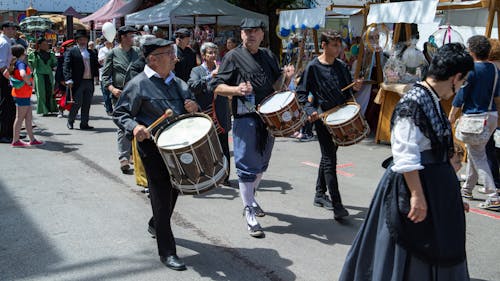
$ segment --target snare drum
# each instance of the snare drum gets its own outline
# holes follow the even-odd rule
[[[294,92],[287,91],[285,92],[279,92],[272,95],[263,100],[258,110],[261,117],[273,136],[278,137],[284,137],[289,136],[300,129],[304,124],[307,118],[306,114],[303,111],[298,101]]]
[[[359,104],[353,102],[349,102],[343,105],[338,106],[328,111],[323,114],[323,122],[332,136],[334,142],[339,146],[347,146],[358,143],[366,137],[370,132],[368,124],[362,115]]]
[[[176,117],[171,123],[157,132],[155,137],[155,141],[162,157],[169,171],[171,179],[172,185],[176,188],[180,190],[181,194],[198,194],[209,190],[217,186],[226,178],[228,165],[227,159],[225,158],[212,121],[206,114],[198,113],[192,113]]]

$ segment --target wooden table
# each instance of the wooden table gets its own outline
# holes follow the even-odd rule
[[[379,91],[374,101],[376,103],[381,105],[377,127],[375,138],[375,142],[378,143],[385,142],[390,143],[391,136],[390,131],[390,123],[393,111],[396,105],[399,101],[402,96],[411,88],[413,84],[391,84],[381,83]],[[441,104],[447,115],[450,113],[453,97],[448,100],[441,100]]]

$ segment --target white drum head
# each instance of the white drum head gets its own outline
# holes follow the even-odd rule
[[[325,122],[330,125],[336,125],[341,124],[351,119],[358,114],[359,110],[359,107],[353,104],[349,104],[339,108],[338,110],[332,113],[327,116]]]
[[[274,94],[271,98],[268,99],[260,106],[259,111],[260,113],[267,114],[271,113],[276,112],[283,108],[291,102],[294,98],[294,93],[289,91],[285,91],[287,92],[282,92]]]
[[[158,147],[172,150],[182,148],[191,145],[195,143],[208,134],[209,131],[212,126],[212,122],[208,119],[203,117],[196,116],[190,117],[179,120],[171,124],[162,131],[157,140],[157,145]]]

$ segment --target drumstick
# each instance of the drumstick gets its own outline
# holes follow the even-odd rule
[[[157,126],[167,118],[171,116],[173,113],[174,112],[170,109],[167,109],[164,114],[163,114],[155,121],[149,126],[147,128],[148,131],[150,132]]]
[[[341,89],[342,92],[349,89],[354,86],[356,82],[352,82],[352,83]]]

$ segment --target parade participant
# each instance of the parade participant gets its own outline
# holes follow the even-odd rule
[[[8,78],[8,72],[6,77],[3,75],[10,65],[12,57],[11,46],[18,26],[12,22],[8,21],[1,24],[2,32],[0,36],[0,143],[12,143],[13,132],[12,128],[16,115],[16,107],[11,92],[11,87]]]
[[[156,238],[161,262],[171,269],[178,270],[185,270],[186,266],[176,254],[176,246],[170,221],[179,192],[171,186],[169,173],[155,143],[151,138],[151,134],[146,127],[150,125],[164,113],[166,109],[170,109],[177,115],[197,111],[198,107],[192,94],[189,90],[187,84],[173,74],[174,66],[176,62],[174,50],[172,46],[173,42],[163,39],[153,38],[145,41],[143,45],[143,53],[147,64],[142,72],[129,81],[115,106],[113,117],[115,123],[123,130],[129,139],[133,137],[137,139],[139,154],[143,162],[148,181],[156,234]]]
[[[35,51],[28,55],[28,62],[33,69],[35,86],[35,92],[37,96],[37,113],[46,116],[50,113],[57,112],[57,107],[54,97],[54,81],[53,68],[57,66],[57,60],[54,53],[50,51],[50,48],[48,42],[45,38],[39,38],[36,44]]]
[[[196,53],[188,46],[190,42],[191,33],[188,29],[184,28],[180,28],[175,32],[176,56],[178,61],[175,67],[175,75],[185,81],[186,83],[189,79],[191,71],[196,65]]]
[[[314,199],[313,204],[331,210],[333,209],[335,219],[340,219],[349,215],[347,211],[342,204],[336,172],[338,146],[333,141],[331,135],[319,116],[320,114],[346,102],[351,99],[351,89],[341,92],[341,89],[350,84],[353,80],[346,64],[337,58],[340,53],[342,46],[342,35],[336,31],[326,31],[321,34],[320,42],[323,53],[318,57],[309,62],[301,77],[297,87],[298,99],[304,106],[309,122],[314,123],[321,151],[321,159],[316,184],[316,193]],[[357,80],[353,88],[356,92],[361,86],[361,80]],[[310,92],[313,96],[312,103],[308,99]],[[331,198],[331,201],[325,193],[327,188]]]
[[[229,175],[230,159],[230,155],[228,137],[231,122],[230,117],[228,98],[224,96],[215,96],[209,87],[209,82],[217,75],[219,67],[216,62],[218,50],[218,46],[210,42],[205,42],[201,47],[201,53],[203,60],[202,65],[193,68],[188,83],[190,89],[195,95],[197,103],[200,105],[201,111],[214,110],[217,124],[222,128],[218,132],[218,138],[222,147],[222,150],[228,162],[228,176],[224,181],[223,185],[230,185],[228,181]]]
[[[104,83],[102,83],[102,74],[107,54],[112,50],[113,46],[113,42],[107,41],[109,40],[104,39],[105,40],[103,46],[99,48],[98,53],[98,59],[100,66],[101,64],[100,72],[101,90],[103,97],[105,110],[108,116],[112,115],[113,108],[112,103],[111,93],[105,86],[104,88]]]
[[[440,48],[434,56],[425,80],[416,84],[401,98],[394,111],[391,121],[391,147],[394,161],[384,161],[389,165],[378,186],[364,222],[359,231],[348,254],[339,281],[393,280],[437,280],[444,281],[469,280],[466,257],[465,240],[465,218],[459,183],[450,159],[454,152],[453,138],[451,126],[439,100],[451,98],[464,83],[468,72],[474,69],[473,60],[461,43],[450,43]]]
[[[71,107],[68,117],[67,124],[68,129],[72,130],[73,128],[74,121],[79,110],[81,109],[80,130],[89,130],[94,128],[88,124],[89,120],[89,113],[94,91],[94,78],[99,76],[99,64],[95,52],[87,50],[87,45],[89,38],[87,32],[84,30],[78,30],[75,35],[76,46],[73,47],[65,52],[63,67],[63,73],[66,85],[72,93],[73,98],[75,103]]]
[[[43,144],[43,142],[36,140],[33,133],[32,122],[32,115],[31,98],[33,87],[32,89],[33,82],[31,70],[25,62],[25,48],[21,45],[14,45],[12,48],[12,55],[17,59],[13,71],[10,75],[10,79],[12,86],[12,95],[14,98],[16,106],[16,118],[13,127],[13,138],[12,147],[23,147],[39,145]],[[30,139],[29,143],[20,140],[20,132],[23,121],[25,124],[27,133]]]
[[[215,94],[223,96],[232,96],[232,107],[234,119],[233,124],[233,137],[234,157],[239,183],[240,195],[243,201],[245,217],[250,235],[254,237],[262,237],[264,233],[255,216],[264,216],[265,214],[255,200],[254,193],[259,184],[263,174],[267,170],[275,138],[269,134],[264,124],[255,112],[255,107],[265,98],[284,85],[288,85],[293,74],[287,66],[285,69],[287,81],[283,81],[276,56],[270,50],[259,47],[264,37],[265,24],[260,19],[244,18],[241,23],[241,32],[242,44],[225,55],[217,75],[211,82],[211,88]]]
[[[105,87],[111,92],[113,103],[115,103],[120,96],[123,89],[127,82],[126,75],[132,64],[136,60],[140,57],[140,49],[132,44],[134,44],[134,38],[138,30],[130,26],[123,26],[119,28],[117,33],[119,45],[111,50],[107,56],[102,72],[102,81]],[[131,141],[124,136],[124,132],[118,127],[117,134],[118,158],[122,173],[128,173],[130,166],[130,158],[132,151],[132,146]]]

